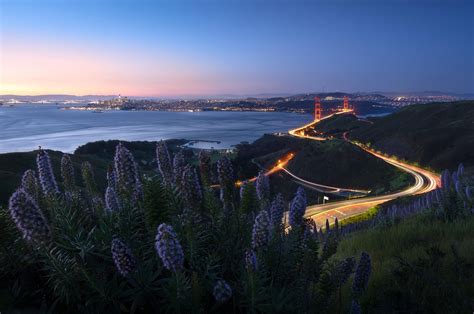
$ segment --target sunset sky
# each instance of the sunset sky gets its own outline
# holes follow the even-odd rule
[[[438,90],[450,92],[474,92],[474,6],[472,1],[356,1],[224,1],[134,1],[0,0],[0,94],[118,94],[134,96],[164,96],[278,93],[292,93],[322,91],[411,91]]]

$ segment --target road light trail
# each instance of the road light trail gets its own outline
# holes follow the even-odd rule
[[[367,194],[371,192],[367,190],[363,190],[344,188],[334,187],[320,184],[308,181],[291,173],[289,170],[282,166],[281,169],[297,181],[298,181],[312,188],[321,192],[329,193],[334,194],[339,194],[344,192],[362,194]]]
[[[306,212],[305,217],[313,219],[318,226],[323,226],[327,218],[331,222],[337,218],[341,220],[364,213],[372,207],[399,197],[419,194],[428,192],[441,185],[439,175],[416,166],[410,165],[372,151],[363,145],[354,143],[347,138],[347,131],[343,136],[345,140],[357,146],[376,157],[381,159],[390,164],[410,174],[414,177],[415,181],[414,185],[402,191],[386,195],[354,199],[329,203],[321,205],[316,205],[308,206]],[[315,140],[322,140],[318,137],[309,136],[304,134],[304,128],[312,127],[324,119],[327,119],[337,114],[341,114],[346,112],[339,112],[328,116],[320,120],[312,122],[302,127],[288,131],[290,135],[297,137]]]

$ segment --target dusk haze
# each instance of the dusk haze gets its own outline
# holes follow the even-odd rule
[[[0,13],[1,75],[0,94],[32,95],[37,94],[123,94],[131,96],[204,96],[229,94],[250,95],[265,93],[298,93],[316,91],[439,91],[463,93],[473,93],[474,79],[472,1],[211,1],[122,1],[2,0]]]
[[[0,0],[0,314],[7,313],[253,313],[339,313],[474,313],[474,18],[474,1],[457,0]]]

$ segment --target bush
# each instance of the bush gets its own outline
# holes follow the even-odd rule
[[[253,312],[328,312],[332,301],[338,309],[349,308],[350,304],[334,303],[337,293],[347,282],[353,271],[345,261],[330,260],[336,251],[339,240],[339,230],[330,230],[319,234],[313,222],[297,218],[289,230],[282,223],[284,203],[280,195],[272,201],[262,199],[269,197],[267,183],[262,177],[255,194],[252,188],[238,197],[231,160],[224,158],[218,161],[217,174],[220,190],[215,191],[201,182],[200,177],[210,178],[216,175],[204,173],[215,168],[202,165],[199,173],[193,166],[185,164],[180,153],[173,158],[158,158],[160,172],[154,179],[142,180],[132,153],[121,143],[116,146],[114,162],[108,173],[106,191],[100,191],[95,184],[94,172],[90,164],[83,166],[83,180],[86,184],[76,185],[67,156],[63,163],[63,182],[68,181],[67,190],[61,191],[58,187],[47,151],[39,151],[38,172],[28,172],[22,184],[10,199],[9,209],[0,211],[1,236],[0,241],[0,283],[1,308],[7,311],[31,309],[59,312]],[[304,215],[306,204],[304,193],[299,192],[290,210],[293,217]],[[367,255],[363,256],[360,277],[367,281]],[[158,157],[169,156],[166,145],[158,145]],[[358,280],[357,304],[362,286]]]

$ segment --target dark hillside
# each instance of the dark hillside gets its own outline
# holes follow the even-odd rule
[[[250,145],[240,145],[236,161],[240,179],[249,178],[259,171],[257,164],[269,169],[276,163],[278,159],[290,152],[295,152],[295,157],[287,166],[290,171],[306,180],[323,184],[351,188],[370,189],[377,193],[383,193],[390,190],[399,189],[411,182],[411,177],[375,157],[364,152],[356,146],[341,140],[335,140],[320,142],[283,136],[266,135]],[[291,183],[287,175],[283,175],[284,181],[280,175],[274,175],[272,181],[278,180],[278,184],[272,184],[273,187],[283,188],[282,192],[289,190],[283,187]]]
[[[118,141],[99,141],[86,144],[78,148],[71,156],[75,170],[76,180],[81,186],[81,163],[87,161],[91,163],[95,172],[95,176],[97,183],[102,190],[104,188],[107,168],[112,161]],[[36,169],[36,157],[37,151],[29,152],[0,154],[0,205],[5,205],[11,195],[20,184],[23,173],[29,169]],[[155,153],[156,142],[123,142],[125,146],[132,151],[142,171],[146,173],[153,173],[156,168]],[[58,181],[61,181],[60,172],[60,161],[63,153],[58,151],[52,151],[48,150],[55,175]],[[177,150],[177,146],[186,142],[183,140],[169,140],[167,142],[171,152]],[[191,150],[184,150],[185,156],[193,155]]]
[[[24,172],[29,169],[36,169],[36,157],[37,151],[31,152],[0,154],[0,206],[6,204],[11,195],[21,183],[21,179]],[[95,177],[97,184],[102,188],[105,184],[105,180],[107,168],[109,160],[99,158],[92,155],[71,155],[71,159],[74,165],[76,180],[81,186],[82,182],[80,178],[81,172],[81,163],[87,161],[91,163],[95,172]],[[52,165],[55,176],[60,182],[60,161],[63,153],[58,151],[47,151],[50,156]]]
[[[333,135],[340,134],[346,131],[351,131],[360,128],[366,127],[371,121],[363,119],[358,119],[356,115],[350,114],[345,114],[341,115],[337,115],[331,118],[322,120],[321,122],[316,125],[316,130],[324,133],[329,135]]]
[[[366,143],[370,143],[373,147],[389,154],[393,154],[405,159],[418,162],[422,165],[427,165],[437,170],[448,168],[452,169],[462,162],[467,166],[474,166],[474,101],[463,101],[451,103],[436,103],[408,106],[393,114],[374,120],[375,124],[368,124],[364,127],[356,129],[351,133],[351,137]]]

